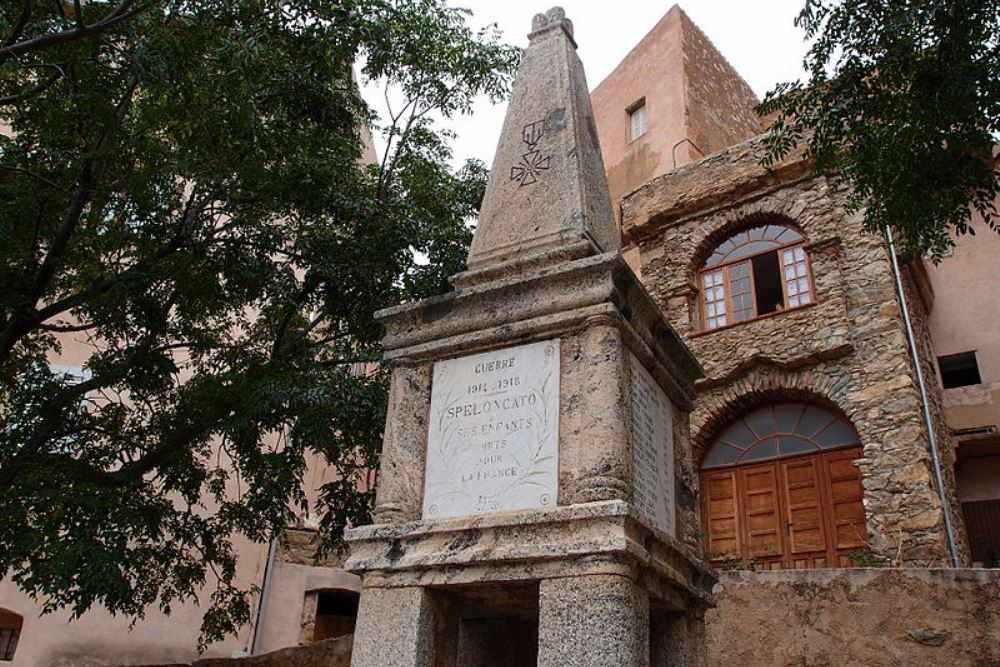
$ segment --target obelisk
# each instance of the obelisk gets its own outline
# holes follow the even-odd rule
[[[700,367],[622,259],[583,69],[577,56],[572,25],[559,7],[536,16],[515,84],[465,272],[452,277],[455,292],[382,311],[385,357],[393,371],[373,525],[350,529],[348,569],[364,577],[352,665],[358,667],[576,667],[702,664],[701,614],[711,602],[712,575],[676,537],[678,517],[689,522],[691,513],[679,510],[675,483],[678,452],[687,451],[687,423]]]

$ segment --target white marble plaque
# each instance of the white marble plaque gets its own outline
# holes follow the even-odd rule
[[[559,343],[556,339],[438,362],[434,365],[423,508],[423,517],[429,519],[554,506],[557,499],[558,467],[558,427],[560,374]]]
[[[632,423],[634,470],[634,504],[638,511],[645,515],[653,525],[671,536],[675,533],[674,449],[672,422],[672,407],[668,397],[646,368],[632,354],[631,358],[632,380]]]

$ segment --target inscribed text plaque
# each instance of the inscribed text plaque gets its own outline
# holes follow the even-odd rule
[[[429,519],[554,506],[557,499],[559,386],[560,378],[559,343],[556,339],[438,362],[434,365],[423,508],[423,517]]]
[[[674,449],[672,422],[672,406],[668,397],[646,368],[632,354],[631,358],[632,380],[632,420],[634,479],[634,504],[637,510],[649,519],[653,525],[671,536],[675,534]]]

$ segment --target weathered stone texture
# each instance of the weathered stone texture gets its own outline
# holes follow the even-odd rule
[[[743,141],[758,134],[764,127],[753,110],[759,101],[752,90],[706,36],[682,10],[680,16],[683,40],[685,94],[687,137],[694,145],[688,151],[691,157],[702,156]]]
[[[921,405],[884,238],[863,232],[860,213],[846,213],[846,195],[830,178],[805,176],[806,164],[792,160],[773,171],[759,166],[760,145],[750,142],[685,167],[651,182],[624,202],[626,232],[635,239],[641,253],[643,282],[703,365],[707,376],[697,384],[699,393],[691,420],[692,448],[683,467],[694,482],[707,446],[722,427],[747,409],[768,400],[808,400],[837,409],[852,421],[860,435],[864,455],[857,463],[862,475],[870,547],[895,563],[926,566],[948,564],[940,501],[932,474],[928,440],[921,416]],[[811,305],[711,332],[701,332],[698,271],[715,246],[734,232],[763,220],[787,221],[806,233],[817,302]],[[680,535],[692,541],[701,528],[690,516]],[[947,469],[950,465],[950,435],[938,428]],[[918,332],[927,332],[918,308]],[[925,343],[924,359],[933,359]],[[932,408],[940,418],[939,401]]]
[[[754,667],[861,665],[873,667],[907,667],[919,665],[947,665],[951,667],[984,667],[1000,664],[1000,570],[850,569],[723,574],[716,589],[719,606],[706,612],[709,664]]]
[[[315,559],[321,540],[320,535],[316,529],[308,528],[287,528],[283,531],[278,547],[277,558],[283,562],[294,564],[311,566],[315,565],[334,568],[342,568],[347,555],[340,552],[330,553],[320,560]]]
[[[649,667],[649,628],[649,598],[647,593],[628,577],[613,575],[592,575],[546,580],[540,583],[539,602],[540,619],[538,667],[603,667],[610,665],[625,667]]]
[[[479,269],[582,240],[590,240],[600,252],[619,250],[620,239],[615,226],[588,89],[572,35],[573,28],[560,7],[534,18],[529,48],[525,51],[515,81],[468,261],[470,269]]]

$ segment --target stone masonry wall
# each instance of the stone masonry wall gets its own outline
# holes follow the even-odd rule
[[[655,180],[623,204],[625,230],[640,249],[643,281],[706,370],[691,422],[692,457],[681,466],[696,480],[702,457],[715,434],[736,416],[761,403],[776,400],[805,400],[825,405],[847,416],[860,433],[863,455],[856,463],[861,473],[870,547],[894,564],[926,566],[948,564],[941,503],[933,481],[928,441],[921,417],[921,406],[884,240],[862,232],[860,214],[847,214],[844,194],[826,177],[810,177],[801,165],[780,165],[772,171],[758,167],[758,145],[750,141]],[[714,247],[732,233],[763,220],[781,220],[797,226],[806,234],[817,303],[724,329],[701,333],[696,273]]]
[[[685,114],[688,127],[688,137],[700,151],[711,152],[734,144],[756,135],[764,129],[759,118],[753,111],[759,100],[749,86],[687,15],[680,12],[683,39]],[[688,151],[693,158],[700,154],[695,151]]]
[[[870,667],[907,667],[919,665],[947,665],[951,667],[986,667],[1000,664],[1000,570],[847,569],[829,570],[723,573],[716,588],[718,607],[706,612],[708,659],[710,665],[740,665],[744,667],[824,667],[838,665],[864,665]]]

